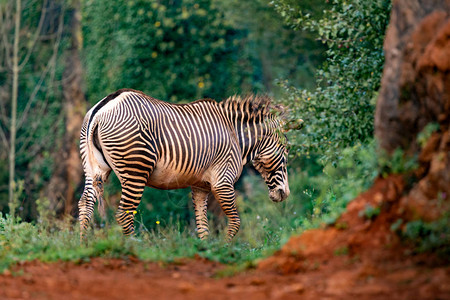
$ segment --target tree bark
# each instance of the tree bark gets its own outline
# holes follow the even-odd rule
[[[74,0],[72,3],[73,7],[72,28],[72,35],[71,33],[72,44],[65,69],[64,76],[67,80],[64,81],[63,90],[65,102],[66,122],[66,127],[65,144],[67,145],[68,157],[66,164],[67,174],[67,184],[65,212],[67,214],[73,213],[74,207],[78,199],[74,199],[76,189],[82,182],[83,171],[79,151],[79,136],[84,116],[86,112],[86,100],[82,88],[83,84],[82,73],[82,66],[80,56],[82,45],[81,14],[80,0]]]
[[[49,184],[48,196],[54,207],[59,207],[58,203],[62,200],[64,201],[64,214],[76,214],[76,192],[82,181],[83,170],[79,153],[79,135],[84,116],[86,112],[86,101],[83,90],[83,70],[80,55],[82,44],[81,15],[81,7],[80,0],[73,0],[71,3],[70,18],[70,33],[71,47],[65,52],[66,61],[63,76],[63,90],[65,117],[65,132],[62,144],[55,158],[55,162],[56,168]]]

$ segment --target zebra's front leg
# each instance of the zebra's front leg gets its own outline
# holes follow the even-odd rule
[[[126,184],[122,184],[122,193],[120,202],[119,207],[116,213],[116,219],[118,223],[122,228],[123,233],[126,235],[130,235],[134,234],[134,217],[136,213],[137,206],[139,205],[146,184],[140,183],[135,183],[127,182]]]
[[[235,197],[235,193],[234,186],[228,182],[223,184],[214,186],[212,190],[214,196],[221,206],[222,209],[228,218],[229,220],[228,225],[227,236],[227,240],[231,241],[238,231],[240,226],[240,219],[237,211]]]
[[[192,197],[195,213],[196,224],[198,237],[203,240],[207,238],[209,234],[209,231],[207,215],[207,199],[210,192],[206,191],[192,187]]]

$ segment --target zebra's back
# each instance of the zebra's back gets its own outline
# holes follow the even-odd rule
[[[143,169],[147,170],[147,186],[163,189],[173,189],[191,186],[206,186],[211,180],[211,171],[216,165],[221,166],[227,163],[236,164],[232,167],[241,170],[241,166],[236,165],[240,157],[240,151],[236,137],[222,113],[218,104],[211,100],[204,100],[182,105],[176,105],[161,101],[133,91],[127,91],[120,94],[97,111],[100,120],[98,130],[99,141],[105,157],[113,169],[127,168],[127,174],[131,176],[141,176]]]

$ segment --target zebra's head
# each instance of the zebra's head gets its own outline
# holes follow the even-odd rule
[[[267,139],[266,143],[263,143],[263,147],[261,147],[254,159],[253,164],[258,172],[261,174],[269,189],[269,198],[275,202],[280,202],[284,200],[289,196],[290,192],[288,181],[287,166],[287,156],[288,152],[284,143],[283,144],[275,134]]]

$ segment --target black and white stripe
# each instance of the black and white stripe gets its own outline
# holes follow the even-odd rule
[[[117,174],[122,186],[122,194],[116,217],[125,234],[132,234],[134,230],[134,214],[142,196],[145,186],[163,189],[171,189],[191,187],[199,237],[204,239],[208,234],[208,224],[206,215],[207,197],[212,192],[229,218],[228,235],[231,239],[239,229],[240,221],[236,208],[234,185],[241,173],[244,163],[252,161],[265,180],[269,188],[269,196],[274,201],[283,201],[289,194],[286,167],[286,150],[279,135],[280,122],[271,111],[270,100],[265,97],[252,96],[244,98],[232,97],[220,103],[207,99],[181,105],[167,103],[150,97],[138,91],[130,90],[120,90],[103,99],[88,112],[85,118],[81,132],[80,147],[86,178],[85,190],[79,204],[79,216],[82,236],[90,221],[96,199],[101,200],[103,193],[103,184],[112,169]]]

